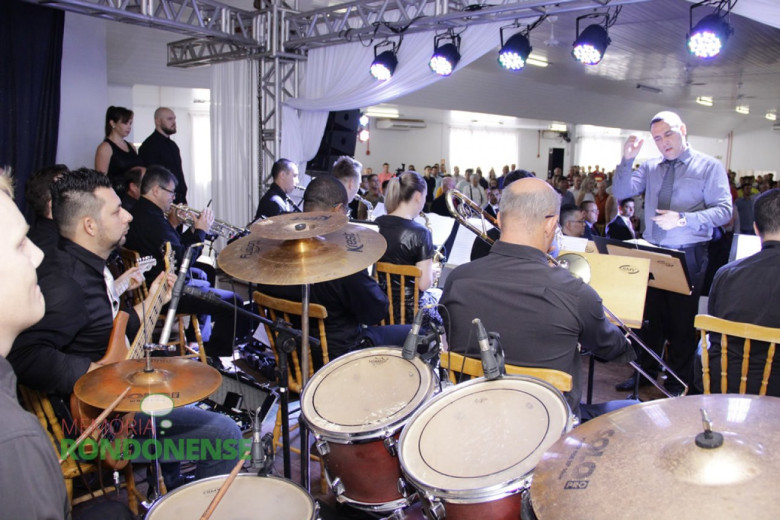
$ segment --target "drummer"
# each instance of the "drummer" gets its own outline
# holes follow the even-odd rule
[[[460,266],[447,277],[441,303],[447,310],[443,314],[450,350],[479,358],[479,350],[471,321],[480,317],[487,331],[499,332],[507,364],[560,370],[573,376],[573,389],[565,396],[573,412],[584,420],[636,401],[618,401],[596,405],[580,404],[581,389],[580,346],[602,359],[624,362],[635,360],[635,353],[621,331],[607,320],[603,311],[601,298],[592,288],[560,267],[549,267],[547,253],[551,250],[557,227],[560,197],[546,182],[535,178],[524,178],[513,183],[504,191],[500,205],[499,222],[502,237],[493,246],[488,256]]]
[[[386,316],[389,304],[387,297],[373,278],[364,270],[335,280],[313,284],[310,289],[310,302],[325,306],[328,313],[325,323],[329,359],[332,360],[348,352],[377,345],[401,345],[412,326],[406,325],[375,326]],[[309,183],[304,194],[304,212],[320,211],[349,212],[347,191],[343,184],[333,176],[323,175],[315,178]],[[266,294],[295,301],[300,299],[302,289],[298,286],[282,286],[260,285],[259,290]],[[322,366],[322,353],[313,347],[312,352],[315,369]]]
[[[59,417],[70,421],[67,402],[77,380],[85,373],[99,367],[98,362],[106,352],[115,317],[119,309],[112,287],[113,279],[105,265],[110,252],[123,243],[131,217],[121,206],[120,201],[106,176],[91,170],[81,169],[62,177],[52,187],[53,216],[60,233],[59,246],[51,257],[47,257],[38,269],[39,285],[47,303],[43,319],[17,336],[8,358],[21,383],[35,390],[49,394]],[[194,407],[176,408],[164,418],[172,424],[160,436],[174,441],[192,439],[216,445],[216,440],[241,439],[240,430],[232,419]],[[229,473],[239,458],[220,460],[206,456],[196,464],[196,478]],[[185,483],[187,479],[179,474],[179,462],[169,461],[162,465],[166,487],[170,490]],[[136,440],[151,435],[148,416],[138,413],[134,429]],[[126,309],[130,314],[130,328],[138,329],[142,312],[140,303],[136,309]],[[175,278],[171,273],[166,281],[161,274],[155,284],[166,283],[171,287]],[[134,338],[136,330],[129,330],[129,336]],[[153,284],[149,294],[156,293]]]

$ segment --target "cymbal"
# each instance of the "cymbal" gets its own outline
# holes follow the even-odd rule
[[[111,364],[86,373],[75,383],[74,392],[80,401],[103,410],[128,386],[132,389],[114,410],[118,412],[154,411],[166,407],[177,407],[192,403],[211,395],[221,385],[221,375],[217,370],[205,364],[188,359],[172,357],[151,358],[153,372],[145,373],[145,359],[132,359]],[[171,399],[155,398],[144,401],[151,394],[163,394]]]
[[[354,224],[348,224],[336,231],[322,236],[296,240],[274,240],[261,237],[253,231],[248,235],[228,245],[218,256],[218,266],[232,277],[251,282],[272,285],[297,285],[320,282],[337,279],[357,272],[376,262],[385,252],[387,245],[383,236],[377,232]]]
[[[264,220],[259,220],[250,226],[250,232],[256,236],[262,238],[280,240],[304,239],[327,234],[339,230],[349,222],[347,216],[341,213],[331,212],[305,212],[303,213],[289,213],[268,218]]]
[[[534,471],[531,493],[533,507],[538,519],[575,518],[582,519],[625,518],[728,519],[735,518],[768,519],[778,517],[774,487],[780,476],[780,453],[775,447],[779,437],[780,398],[736,395],[700,395],[653,401],[628,407],[592,420],[576,428],[553,445],[544,455]],[[706,410],[712,423],[712,430],[724,436],[722,445],[710,449],[699,447],[696,436],[704,431],[700,408]]]

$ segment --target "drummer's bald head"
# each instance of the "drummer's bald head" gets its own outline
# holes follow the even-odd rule
[[[554,232],[560,205],[560,195],[547,183],[537,178],[526,178],[515,181],[503,191],[500,205],[499,220],[502,232],[501,240],[532,245],[528,244],[529,240],[534,241],[543,235]]]
[[[330,175],[321,175],[314,178],[308,185],[305,191],[303,199],[305,212],[318,211],[332,211],[340,205],[345,206],[348,204],[348,195],[346,189],[342,183],[334,177]]]

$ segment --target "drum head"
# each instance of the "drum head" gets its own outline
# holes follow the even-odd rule
[[[453,501],[465,501],[496,496],[519,489],[519,483],[529,475],[543,454],[560,436],[571,428],[571,414],[561,393],[551,385],[535,378],[522,376],[507,376],[490,382],[481,377],[456,386],[430,401],[413,416],[401,435],[399,455],[403,472],[416,487],[434,496]]]
[[[304,489],[290,481],[273,477],[260,477],[244,474],[237,476],[211,517],[212,520],[249,520],[258,518],[258,511],[262,512],[262,517],[277,520],[291,520],[314,519],[316,509],[314,501]],[[216,476],[194,482],[177,489],[166,495],[152,507],[146,516],[146,520],[181,520],[199,518],[204,513],[226,479],[226,476]]]
[[[301,410],[304,419],[314,433],[327,440],[345,442],[371,438],[378,432],[399,430],[416,409],[433,393],[435,386],[434,376],[430,367],[417,357],[411,360],[404,359],[400,348],[386,347],[377,347],[353,352],[332,361],[315,374],[304,389],[301,399]]]

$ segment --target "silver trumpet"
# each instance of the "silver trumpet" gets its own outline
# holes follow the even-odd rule
[[[488,223],[498,229],[498,221],[487,213],[480,206],[457,190],[449,190],[446,195],[446,201],[448,209],[454,218],[462,225],[476,234],[487,243],[492,245],[494,241],[487,235]],[[551,265],[563,268],[586,283],[590,283],[591,271],[590,265],[585,257],[574,253],[561,254],[557,259],[547,254],[548,261]],[[604,310],[607,315],[618,327],[622,329],[627,339],[632,339],[654,359],[672,377],[682,384],[684,389],[681,395],[686,395],[688,391],[688,386],[664,361],[657,353],[650,348],[619,318],[609,309],[604,305]],[[673,395],[642,369],[638,363],[632,361],[628,364],[646,378],[667,397],[675,397]],[[470,222],[469,218],[480,218],[481,222],[479,227]]]
[[[373,214],[373,205],[368,201],[364,198],[357,194],[353,197],[365,206],[367,212],[367,216],[366,220],[370,221],[374,221]]]
[[[220,236],[229,240],[235,237],[249,234],[248,228],[241,228],[216,219],[215,218],[208,233]],[[190,227],[194,226],[194,221],[200,217],[201,212],[182,204],[171,204],[171,211],[174,211],[176,216]]]

